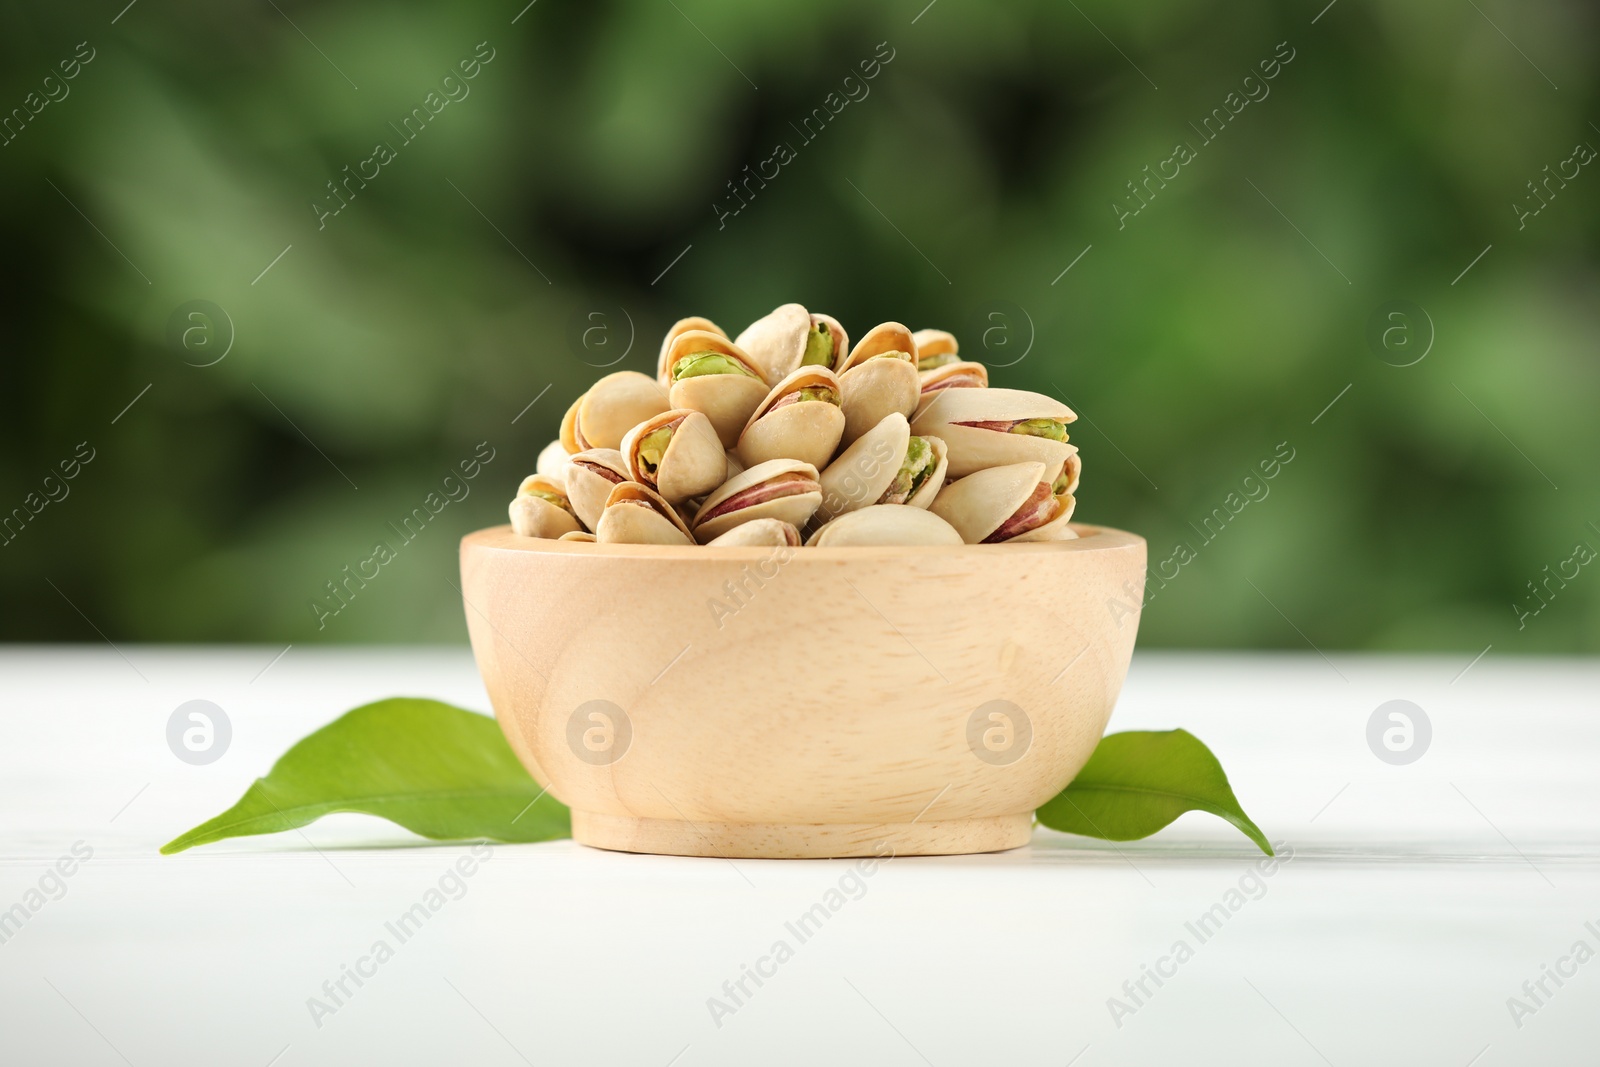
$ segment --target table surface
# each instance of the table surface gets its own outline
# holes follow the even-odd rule
[[[292,742],[347,708],[388,694],[423,695],[488,708],[467,649],[123,648],[0,650],[0,910],[22,903],[27,919],[0,944],[0,1061],[23,1064],[627,1063],[655,1067],[748,1063],[1019,1064],[1213,1063],[1470,1065],[1595,1063],[1600,1027],[1600,857],[1600,662],[1456,657],[1137,654],[1112,729],[1188,727],[1219,754],[1243,803],[1284,854],[1267,872],[1248,842],[1216,818],[1190,813],[1150,840],[1114,845],[1039,830],[1027,848],[987,856],[891,859],[859,878],[848,861],[736,861],[615,855],[566,842],[495,847],[468,879],[448,876],[470,845],[425,843],[377,819],[339,815],[296,833],[237,840],[161,858],[158,845],[228,805]],[[224,707],[234,732],[226,754],[205,767],[181,763],[166,746],[167,717],[191,698]],[[1368,718],[1391,699],[1415,701],[1433,726],[1426,754],[1403,767],[1381,761],[1367,745]],[[444,880],[446,903],[402,942],[388,926]],[[803,943],[786,927],[833,890],[845,900]]]

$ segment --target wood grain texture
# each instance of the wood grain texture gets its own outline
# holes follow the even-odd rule
[[[526,539],[498,526],[463,538],[461,560],[466,619],[479,669],[507,739],[534,777],[573,810],[574,837],[588,845],[632,851],[739,857],[802,857],[979,852],[1023,844],[1033,810],[1071,781],[1101,736],[1121,687],[1135,640],[1145,565],[1145,541],[1122,531],[1077,524],[1078,540],[1018,545],[793,549],[605,545]]]

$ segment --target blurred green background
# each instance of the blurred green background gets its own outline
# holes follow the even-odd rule
[[[567,2],[109,3],[6,6],[1,80],[0,219],[5,250],[0,383],[3,638],[38,641],[464,641],[454,559],[460,534],[495,522],[573,397],[605,369],[653,369],[660,333],[680,315],[706,314],[732,332],[783,301],[835,314],[855,336],[882,319],[954,329],[1000,385],[1064,392],[1082,416],[1073,433],[1086,461],[1077,517],[1142,532],[1172,579],[1152,588],[1140,635],[1146,646],[1600,651],[1600,580],[1577,546],[1600,549],[1596,230],[1600,172],[1576,146],[1598,146],[1594,6],[1540,2],[1070,3]],[[411,542],[393,531],[482,441],[496,457]],[[400,547],[379,576],[321,628],[311,603],[381,540]],[[336,215],[329,187],[348,168],[373,174]],[[1269,481],[1246,481],[1285,441],[1295,457]]]

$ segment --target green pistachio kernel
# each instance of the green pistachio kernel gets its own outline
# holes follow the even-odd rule
[[[1012,433],[1045,438],[1064,443],[1067,439],[1066,423],[1060,420],[1041,418],[1018,421],[1008,432]]]
[[[643,472],[653,477],[656,473],[673,435],[674,427],[665,426],[645,434],[640,440],[636,450],[638,461]]]
[[[831,366],[835,354],[834,341],[831,331],[825,325],[817,325],[812,327],[807,337],[802,365],[812,365]]]
[[[797,391],[797,402],[806,402],[810,401],[823,402],[839,405],[840,399],[837,392],[829,386],[806,386]]]
[[[549,491],[535,489],[530,491],[526,494],[542,499],[561,508],[571,514],[572,510],[569,500],[561,494]]]
[[[1052,496],[1058,496],[1065,492],[1069,482],[1069,475],[1065,468],[1054,482],[1051,489]]]
[[[739,374],[749,377],[757,376],[737,360],[721,353],[707,351],[692,354],[678,361],[672,368],[672,381],[680,381],[688,378],[711,375],[730,374]]]
[[[914,495],[936,468],[937,464],[932,449],[923,437],[913,436],[909,440],[905,459],[888,488],[880,499],[885,502],[904,503]]]
[[[919,358],[918,365],[918,371],[926,371],[960,361],[960,357],[953,351]]]

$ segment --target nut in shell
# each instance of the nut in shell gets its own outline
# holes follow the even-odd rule
[[[545,475],[535,474],[525,478],[509,507],[509,518],[514,531],[519,536],[537,538],[558,538],[565,533],[580,530],[579,522],[572,510],[562,482]]]
[[[629,473],[620,451],[613,449],[591,449],[572,455],[566,478],[568,498],[576,515],[587,529],[593,531],[596,527],[608,497],[616,485],[629,480]]]
[[[733,449],[750,416],[766,397],[770,388],[758,366],[737,344],[709,331],[688,330],[672,340],[664,367],[669,386],[671,408],[686,408],[701,412],[708,417],[725,449]]]
[[[1023,390],[993,388],[940,390],[924,401],[912,419],[913,433],[940,437],[948,447],[950,478],[963,478],[975,471],[1027,461],[1039,461],[1053,470],[1077,449],[1068,442],[1067,426],[1077,418],[1068,406],[1047,396]]]
[[[773,459],[798,459],[821,469],[826,466],[836,450],[844,431],[845,417],[840,404],[841,396],[839,380],[832,371],[820,366],[802,366],[777,384],[754,412],[739,439],[737,454],[746,467]]]
[[[622,371],[604,376],[574,402],[564,416],[561,429],[561,440],[568,453],[575,453],[593,448],[618,448],[625,433],[639,422],[670,409],[668,392],[661,384],[647,375],[632,371]]]
[[[694,541],[684,520],[668,502],[648,486],[629,481],[616,485],[610,494],[595,530],[596,540],[600,543],[675,545],[692,545]]]
[[[678,504],[689,498],[707,493],[724,482],[727,469],[727,455],[707,416],[691,409],[672,409],[640,423],[628,432],[622,443],[621,454],[631,479],[654,489],[669,503]]]
[[[867,333],[838,367],[846,424],[842,440],[848,446],[879,423],[885,415],[896,412],[909,418],[918,407],[921,385],[917,370],[917,346],[910,331],[900,323],[882,323]]]
[[[947,468],[945,444],[938,439],[913,436],[904,416],[896,412],[884,416],[878,424],[843,451],[820,475],[824,499],[817,518],[824,522],[843,514],[875,504],[907,504],[917,507],[928,507],[943,485]]]
[[[878,504],[845,513],[819,527],[806,542],[806,546],[823,547],[870,546],[962,545],[962,536],[947,521],[925,509],[893,504]]]
[[[1042,462],[1030,461],[981,470],[944,487],[929,508],[956,529],[967,544],[1061,540],[1075,536],[1068,525],[1076,503],[1070,495],[1054,493],[1054,477]]]
[[[696,514],[692,526],[696,541],[707,543],[741,524],[760,518],[780,519],[800,529],[808,522],[823,500],[816,467],[798,460],[776,459],[752,466],[726,483],[708,496]]]

